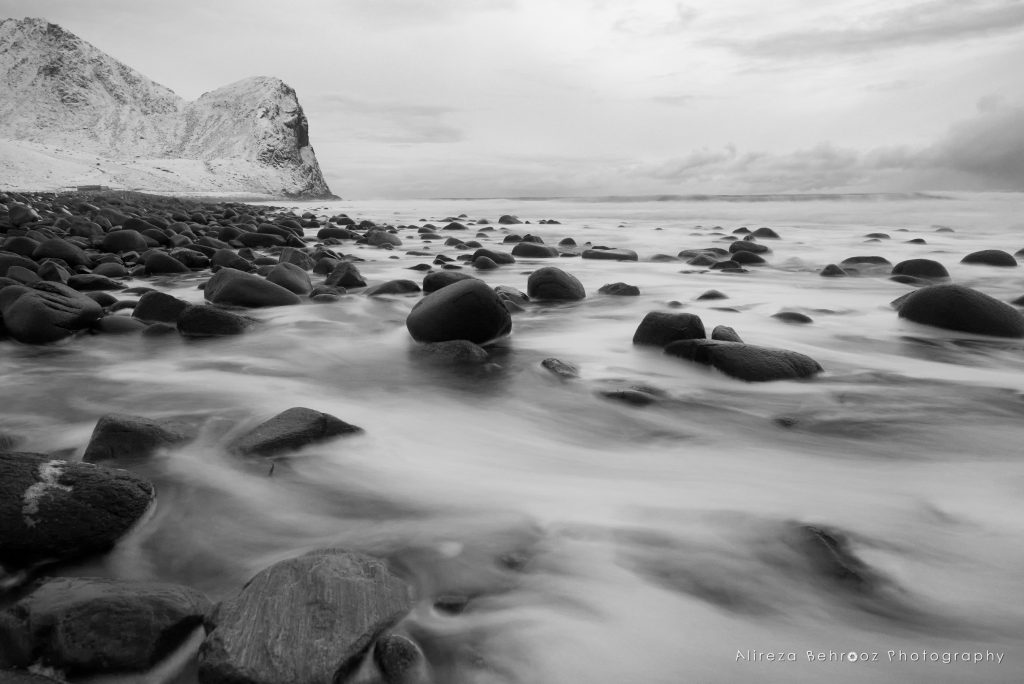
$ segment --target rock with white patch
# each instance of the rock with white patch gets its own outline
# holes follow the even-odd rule
[[[0,564],[12,567],[25,566],[47,561],[71,559],[107,551],[145,514],[155,497],[153,485],[126,471],[85,463],[68,462],[40,454],[22,453],[0,453]]]

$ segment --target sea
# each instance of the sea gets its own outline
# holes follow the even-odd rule
[[[321,201],[295,204],[293,210],[401,226],[402,246],[387,250],[347,243],[333,247],[355,258],[368,283],[421,278],[433,255],[472,253],[419,237],[416,228],[457,218],[470,226],[457,237],[507,251],[509,234],[635,250],[640,260],[526,259],[490,271],[465,270],[489,283],[524,290],[531,270],[553,264],[578,277],[589,295],[577,303],[530,303],[514,315],[512,334],[491,347],[489,363],[477,366],[433,364],[417,353],[404,321],[420,294],[369,297],[353,292],[332,303],[254,310],[262,325],[244,336],[195,342],[172,337],[80,337],[66,344],[37,348],[6,343],[0,356],[4,432],[25,436],[21,449],[80,456],[99,416],[111,412],[202,420],[201,439],[130,467],[156,484],[159,500],[150,518],[108,555],[59,572],[186,583],[219,601],[272,563],[321,547],[349,548],[389,558],[407,575],[422,599],[401,627],[424,646],[437,684],[617,684],[865,682],[1024,682],[1024,340],[977,336],[901,320],[890,303],[915,287],[890,280],[886,268],[835,279],[818,275],[824,266],[855,256],[939,260],[955,281],[1009,302],[1024,294],[1023,269],[961,264],[962,256],[980,249],[1024,249],[1024,195],[1017,193]],[[707,327],[730,325],[747,343],[795,350],[818,360],[825,372],[811,380],[750,383],[631,342],[638,323],[651,310],[697,313]],[[273,460],[232,457],[223,447],[232,435],[295,405],[327,412],[366,431]],[[720,246],[764,225],[776,231],[765,265],[730,274],[664,259],[685,250]],[[200,303],[199,276],[139,281]],[[578,367],[578,379],[559,378],[541,364],[552,357]],[[602,295],[598,288],[614,281],[639,286],[639,297]],[[655,400],[639,406],[614,399],[615,391],[640,388]],[[772,317],[781,310],[805,313],[813,322],[797,325]],[[522,225],[499,225],[503,214],[519,216]],[[713,288],[725,299],[698,299]]]

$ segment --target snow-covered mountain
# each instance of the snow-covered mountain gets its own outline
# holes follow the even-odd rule
[[[294,90],[276,78],[254,77],[230,84],[188,102],[55,24],[32,18],[0,20],[0,176],[0,187],[40,190],[91,184],[159,192],[244,193],[297,196],[314,198],[331,196],[309,141],[308,124]]]

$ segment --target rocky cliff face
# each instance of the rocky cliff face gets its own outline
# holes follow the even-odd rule
[[[0,152],[0,186],[45,189],[63,185],[100,184],[154,191],[242,192],[315,198],[331,196],[309,141],[308,123],[293,89],[276,78],[254,77],[208,92],[194,102],[187,102],[165,87],[154,82],[58,26],[38,19],[0,20]]]

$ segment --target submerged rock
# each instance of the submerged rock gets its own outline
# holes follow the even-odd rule
[[[82,577],[63,577],[44,580],[29,593],[0,616],[0,643],[6,646],[0,653],[0,666],[24,668],[33,665],[60,670],[74,676],[106,673],[135,672],[149,669],[180,646],[193,630],[200,627],[211,606],[205,596],[193,589],[179,585]]]
[[[637,286],[628,284],[623,282],[615,282],[617,283],[605,284],[597,291],[601,294],[616,296],[640,296],[640,290]]]
[[[1024,317],[1019,311],[1008,304],[981,292],[961,285],[947,284],[928,286],[910,293],[899,299],[896,304],[899,317],[915,322],[947,329],[971,333],[1004,337],[1024,337]]]
[[[466,340],[451,340],[442,342],[417,344],[413,349],[414,354],[435,363],[459,365],[476,365],[486,363],[489,357],[488,352],[478,345]]]
[[[988,249],[974,252],[967,255],[961,260],[961,263],[968,264],[978,264],[1001,267],[1016,267],[1018,264],[1015,258],[1010,254],[1002,250],[994,249]]]
[[[215,304],[252,308],[300,304],[300,299],[296,294],[281,286],[257,276],[229,267],[221,268],[207,283],[204,292],[204,298]]]
[[[215,337],[242,334],[254,324],[254,320],[211,305],[190,305],[185,308],[178,318],[176,325],[179,333],[186,337]]]
[[[633,337],[633,345],[648,345],[662,347],[679,340],[702,339],[706,337],[706,332],[702,321],[698,315],[687,313],[649,312],[640,323]]]
[[[711,366],[727,375],[749,382],[758,382],[809,377],[823,371],[822,367],[813,359],[803,354],[788,350],[762,347],[741,343],[712,340],[682,340],[668,345],[665,349],[666,354]]]
[[[586,296],[586,292],[581,282],[571,274],[556,267],[543,267],[531,273],[527,283],[527,295],[533,300],[549,300],[572,301],[583,300]]]
[[[109,550],[144,514],[155,497],[154,486],[128,472],[86,463],[74,463],[39,454],[0,453],[0,564],[15,566],[29,565],[44,561],[72,559]]]
[[[151,455],[160,448],[171,447],[189,442],[197,436],[195,426],[184,422],[172,420],[155,420],[140,416],[121,414],[108,414],[101,417],[95,427],[83,457],[83,461],[93,463],[110,459],[143,459]]]
[[[940,263],[933,260],[920,258],[901,261],[893,267],[891,274],[926,279],[945,279],[949,277],[947,269]]]
[[[541,365],[550,372],[564,379],[573,379],[579,377],[579,371],[577,367],[571,363],[565,362],[553,357],[542,360]]]
[[[337,436],[362,432],[361,428],[347,423],[329,414],[302,407],[295,407],[282,412],[232,440],[227,447],[229,451],[245,455],[271,456],[299,449],[310,444],[324,441]]]
[[[209,619],[209,634],[199,653],[199,680],[203,684],[331,684],[344,681],[354,671],[369,648],[413,607],[410,587],[378,559],[354,552],[323,550],[275,564],[252,578],[238,595],[223,602]]]
[[[40,344],[58,341],[92,325],[103,315],[103,308],[91,298],[63,284],[52,282],[40,282],[30,286],[12,286],[0,290],[0,315],[9,336],[17,341],[29,344]]]

